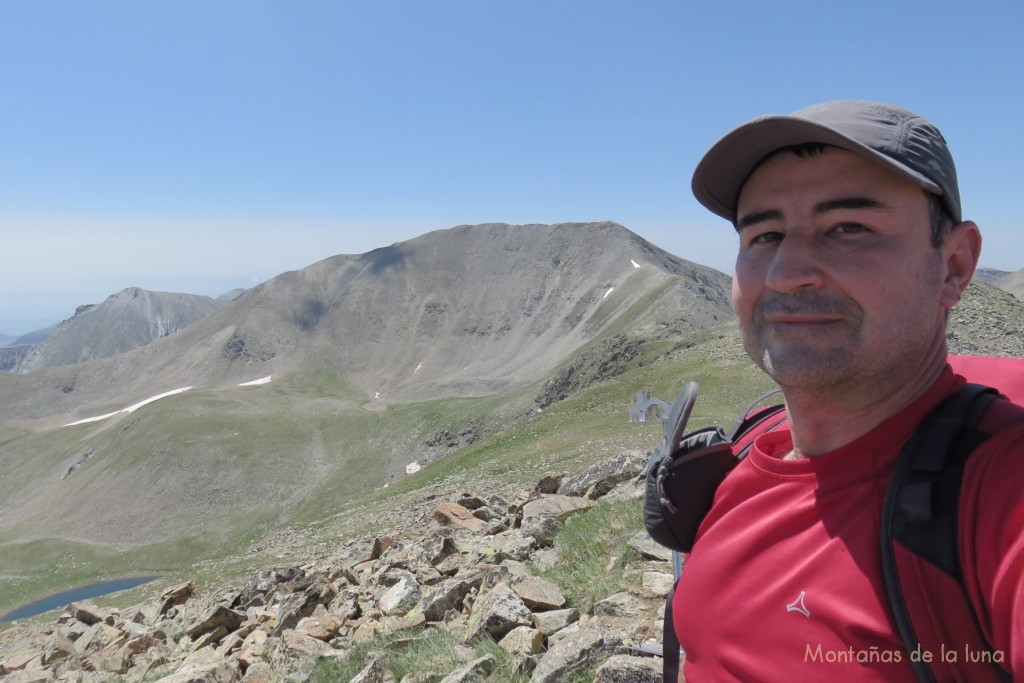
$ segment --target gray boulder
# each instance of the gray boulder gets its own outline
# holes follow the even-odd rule
[[[608,493],[618,484],[638,476],[645,466],[648,456],[646,452],[639,450],[630,450],[610,459],[595,464],[582,472],[565,478],[558,489],[558,495],[581,496],[591,499],[597,499]]]
[[[532,626],[532,615],[529,609],[506,583],[500,583],[492,589],[482,594],[473,606],[473,612],[469,621],[469,630],[464,642],[470,642],[484,635],[498,641],[518,626]]]
[[[591,627],[586,627],[560,640],[547,651],[541,658],[531,677],[531,683],[557,683],[597,665],[615,654],[624,654],[625,649],[622,641],[619,637]]]
[[[599,666],[595,674],[594,683],[659,683],[663,682],[662,662],[661,658],[645,657],[639,657],[627,655],[614,655]]]

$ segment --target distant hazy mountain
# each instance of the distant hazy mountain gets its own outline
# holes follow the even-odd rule
[[[1024,299],[1024,268],[1015,272],[1006,274],[998,279],[993,283],[1000,288],[1013,294],[1020,299]]]
[[[244,288],[237,288],[224,293],[216,297],[215,296],[215,301],[222,305],[226,305],[232,302],[248,290]]]
[[[58,322],[48,326],[19,336],[11,345],[19,345],[36,344],[44,341],[50,337],[57,328],[59,324]]]
[[[985,284],[993,284],[999,279],[1009,274],[1009,271],[1005,271],[991,268],[977,268],[974,274],[973,279],[974,282],[981,282]]]
[[[114,294],[98,305],[86,305],[78,308],[75,315],[54,327],[51,333],[42,340],[35,343],[14,369],[18,372],[23,373],[48,367],[65,366],[117,355],[177,332],[221,307],[209,297],[186,294],[152,292],[134,287]],[[34,333],[17,341],[21,344],[31,343],[42,334]]]
[[[20,364],[33,349],[35,345],[45,341],[53,332],[57,328],[58,324],[53,325],[13,338],[7,345],[0,345],[0,373],[16,371]]]

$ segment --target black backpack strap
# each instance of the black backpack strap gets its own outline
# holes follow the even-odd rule
[[[883,508],[881,542],[883,574],[890,604],[899,634],[908,653],[921,650],[922,644],[915,630],[900,577],[895,548],[896,542],[954,579],[961,587],[960,595],[941,595],[942,601],[961,600],[974,621],[977,642],[991,651],[963,586],[963,576],[959,556],[958,511],[961,484],[967,459],[989,435],[976,428],[997,393],[994,389],[969,383],[945,401],[924,420],[900,454]],[[935,677],[928,663],[910,657],[919,682],[934,683]],[[1011,680],[1005,671],[994,663],[995,680]]]
[[[737,418],[726,433],[729,440],[735,444],[741,441],[744,436],[770,421],[768,425],[759,430],[759,432],[772,431],[786,422],[788,418],[784,404],[776,404],[755,410],[760,404],[776,395],[781,393],[781,389],[775,389],[766,392],[754,399]],[[735,453],[737,461],[746,457],[753,444],[753,439],[749,439],[746,444]]]
[[[760,404],[776,395],[781,393],[781,389],[773,389],[762,394],[756,398],[742,411],[726,433],[729,439],[734,442],[751,429],[755,427],[769,417],[784,409],[784,404],[772,405],[766,410],[754,411]]]
[[[663,647],[662,651],[663,661],[663,683],[678,683],[681,665],[681,649],[674,625],[672,604],[677,586],[673,586],[667,594],[663,627]]]
[[[774,430],[787,422],[788,416],[785,404],[771,405],[751,416],[741,424],[734,438],[737,442],[747,433],[767,423],[758,433],[762,433]],[[736,452],[735,456],[738,461],[746,457],[753,445],[753,439]]]

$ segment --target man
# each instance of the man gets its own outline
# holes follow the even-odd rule
[[[978,226],[963,219],[954,163],[942,135],[932,124],[903,108],[862,101],[836,101],[813,106],[788,116],[764,116],[735,129],[712,147],[696,168],[692,187],[699,202],[734,224],[740,240],[733,287],[734,304],[746,353],[784,389],[789,427],[759,435],[749,453],[721,484],[687,561],[673,603],[674,621],[686,658],[686,681],[916,681],[910,654],[904,649],[887,601],[881,563],[880,523],[884,498],[900,449],[931,410],[966,382],[948,367],[945,334],[947,312],[958,302],[974,272],[982,245]],[[1024,409],[999,398],[990,410],[1011,417],[968,460],[960,501],[960,550],[967,596],[999,666],[1024,682]],[[973,655],[962,642],[943,643],[962,664]],[[966,680],[954,662],[947,680]],[[953,656],[945,651],[929,653],[936,660]]]

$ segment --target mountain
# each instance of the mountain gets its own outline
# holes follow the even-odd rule
[[[46,339],[33,345],[14,370],[23,373],[50,367],[73,365],[101,358],[112,357],[177,332],[218,309],[220,305],[208,297],[186,294],[154,292],[132,287],[114,294],[98,305],[80,306],[72,317],[57,325]]]
[[[59,323],[55,323],[46,327],[27,333],[16,338],[11,345],[29,345],[42,342],[49,338],[58,327]]]
[[[232,302],[248,290],[244,288],[237,288],[224,293],[216,297],[215,296],[215,301],[222,305],[226,305]]]
[[[120,558],[120,567],[167,563],[221,551],[294,518],[313,518],[402,476],[410,462],[426,464],[462,446],[483,440],[539,409],[534,399],[545,379],[565,368],[578,376],[607,377],[607,368],[658,357],[644,345],[657,343],[662,352],[700,331],[731,324],[728,276],[668,254],[618,224],[459,226],[360,255],[339,255],[272,279],[177,333],[113,357],[0,377],[0,553],[12,564],[44,547],[83,558],[102,548]],[[592,353],[588,369],[565,365],[581,349]],[[117,412],[161,395],[166,397],[131,412]],[[269,383],[244,388],[237,385],[268,378]],[[622,336],[642,342],[621,344]]]
[[[993,283],[1000,288],[1011,293],[1020,299],[1024,299],[1024,268],[1015,272],[1006,274],[999,278]]]
[[[18,367],[32,348],[32,345],[11,345],[9,346],[0,346],[0,373],[12,372]]]
[[[25,346],[26,347],[46,340],[57,326],[55,324],[48,327],[25,334],[19,335],[11,335],[0,333],[0,349],[7,347]],[[0,351],[0,372],[7,372],[13,370],[14,366],[10,358],[17,358],[18,360],[26,354],[28,348],[12,353]]]
[[[980,282],[986,284],[994,284],[1001,278],[1011,273],[1006,271],[990,268],[976,268],[973,278],[973,282]]]
[[[712,269],[671,256],[615,223],[512,226],[500,224],[455,227],[360,255],[340,255],[272,279],[174,335],[108,359],[36,372],[14,379],[0,375],[0,405],[11,406],[13,418],[36,419],[55,414],[77,419],[107,412],[182,386],[222,386],[268,375],[286,375],[318,367],[321,376],[333,376],[360,393],[365,401],[396,402],[453,396],[493,394],[534,381],[634,308],[637,318],[629,320],[633,333],[666,334],[730,321],[729,278]]]

